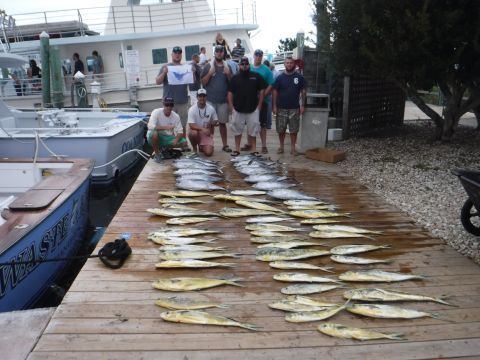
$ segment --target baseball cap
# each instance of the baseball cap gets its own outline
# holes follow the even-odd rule
[[[175,53],[182,53],[182,48],[178,46],[174,46],[176,47],[173,47],[172,52]]]
[[[249,61],[248,57],[245,56],[241,58],[239,63],[242,65],[249,65]]]
[[[263,56],[263,51],[259,49],[257,49],[254,51],[254,55],[257,56]]]
[[[197,92],[197,96],[203,95],[206,96],[207,94],[207,93],[206,89],[201,88],[201,90],[200,88]]]
[[[163,100],[163,102],[164,106],[169,105],[174,105],[174,99],[171,97],[165,97]]]
[[[215,49],[215,53],[216,52],[224,51],[224,47],[221,45],[216,45],[214,51]]]

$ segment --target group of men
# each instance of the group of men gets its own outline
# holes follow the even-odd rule
[[[200,87],[195,90],[196,101],[188,102],[188,84],[169,84],[168,71],[173,71],[173,67],[182,65],[182,49],[177,46],[172,49],[172,61],[162,67],[156,79],[156,84],[163,84],[163,108],[156,109],[152,112],[148,125],[147,139],[154,149],[157,162],[161,161],[161,149],[174,146],[187,149],[187,135],[194,152],[201,152],[206,156],[212,156],[214,148],[213,136],[215,127],[219,127],[223,151],[228,152],[233,156],[239,155],[241,150],[257,155],[256,138],[260,134],[262,153],[268,153],[266,142],[267,129],[271,129],[271,112],[276,116],[276,128],[279,135],[280,146],[276,153],[283,154],[285,134],[288,126],[291,142],[291,154],[296,154],[295,149],[296,138],[299,128],[300,115],[304,112],[305,98],[305,79],[295,70],[295,61],[291,58],[285,59],[285,70],[275,80],[269,68],[262,64],[263,54],[262,50],[255,50],[252,65],[248,57],[241,56],[238,63],[239,72],[235,73],[225,59],[224,46],[218,45],[214,49],[214,58],[203,66],[199,77]],[[235,150],[231,149],[227,141],[227,123],[229,123],[229,113],[232,117],[229,127],[235,138]],[[241,147],[241,139],[246,126],[247,130],[247,144]],[[192,65],[192,73],[196,70],[194,61]]]

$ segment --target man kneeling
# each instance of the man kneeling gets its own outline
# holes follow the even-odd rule
[[[188,146],[183,132],[183,128],[179,116],[176,112],[172,111],[174,104],[173,98],[167,96],[163,101],[164,107],[153,110],[150,117],[147,127],[148,127],[147,140],[149,144],[153,147],[155,154],[155,161],[160,162],[162,158],[161,151],[166,148],[179,148],[186,149]]]
[[[195,153],[199,151],[208,157],[213,155],[214,147],[214,141],[213,137],[214,131],[214,127],[218,125],[218,118],[215,110],[212,105],[206,103],[207,97],[207,92],[204,88],[197,91],[197,103],[191,107],[188,112],[188,122],[189,128],[188,137]]]

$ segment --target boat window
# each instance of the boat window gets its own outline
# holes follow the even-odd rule
[[[119,60],[120,68],[122,68],[123,70],[124,66],[123,57],[121,51],[119,54]]]
[[[162,48],[160,49],[154,49],[152,50],[152,54],[153,64],[161,64],[169,62],[168,61],[167,54],[167,50],[166,48]]]
[[[185,47],[185,53],[184,60],[187,61],[191,60],[193,55],[196,54],[200,54],[200,50],[199,45],[188,45],[186,46]]]

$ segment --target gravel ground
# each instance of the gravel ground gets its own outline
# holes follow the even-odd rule
[[[341,142],[329,143],[329,147],[347,150],[347,159],[337,164],[371,190],[382,196],[391,204],[408,213],[417,223],[426,228],[435,236],[443,239],[460,253],[473,259],[476,263],[480,264],[480,238],[472,235],[463,229],[459,216],[464,202],[468,197],[457,177],[451,174],[451,169],[459,167],[474,169],[480,169],[480,134],[471,127],[459,126],[452,141],[447,144],[432,141],[433,127],[429,121],[406,121],[402,127],[383,131],[373,136],[346,140]]]

